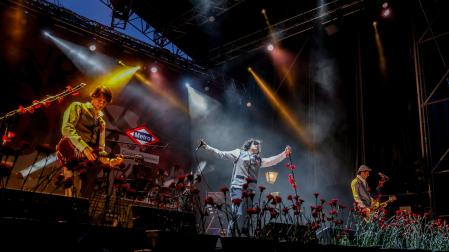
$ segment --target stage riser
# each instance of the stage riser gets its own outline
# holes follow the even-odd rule
[[[67,197],[59,195],[40,193],[10,189],[0,189],[0,218],[21,219],[49,222],[66,223],[89,223],[89,218],[88,211],[89,207],[89,203],[88,199]]]

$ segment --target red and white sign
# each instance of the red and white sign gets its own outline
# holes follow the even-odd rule
[[[140,145],[146,145],[153,144],[159,142],[159,140],[148,128],[144,126],[141,126],[136,128],[126,131],[126,134],[136,143]]]

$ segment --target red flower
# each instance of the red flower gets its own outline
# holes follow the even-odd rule
[[[275,199],[276,203],[281,203],[282,201],[282,197],[278,196],[276,196]]]
[[[225,186],[225,187],[220,188],[220,191],[224,194],[226,194],[229,190],[229,188]]]
[[[336,207],[338,202],[338,199],[335,198],[328,202],[328,206],[329,205],[333,207]]]
[[[243,190],[242,193],[242,198],[248,198],[249,196],[249,192],[247,190]]]
[[[73,87],[69,85],[67,87],[66,85],[66,90],[69,92],[73,91]]]
[[[273,198],[275,197],[271,194],[268,194],[266,197],[268,201],[275,199]]]
[[[21,104],[18,108],[19,113],[24,114],[28,111],[26,110]]]
[[[277,211],[273,209],[273,210],[270,211],[270,215],[271,219],[273,219],[277,217],[278,216],[278,212]]]
[[[282,210],[284,214],[288,214],[289,210],[289,208],[288,207],[284,207]]]
[[[185,185],[182,183],[178,184],[177,184],[175,188],[177,189],[175,190],[182,191],[185,189]]]
[[[316,192],[312,194],[315,196],[313,197],[318,198],[319,194],[320,193]]]
[[[290,184],[294,183],[294,179],[292,174],[288,174],[288,179]]]
[[[330,211],[329,214],[332,215],[337,215],[337,211],[334,209]]]
[[[321,198],[320,200],[321,204],[323,204],[327,201],[325,199]]]
[[[232,203],[235,205],[239,206],[242,200],[243,199],[238,198],[234,198],[233,200],[232,198]]]
[[[249,208],[247,209],[246,210],[248,215],[252,215],[257,213],[257,209],[255,208]]]
[[[28,107],[27,111],[30,113],[34,113],[35,110],[33,106],[29,106],[31,107]]]
[[[184,181],[186,177],[185,175],[181,175],[177,177],[178,183],[180,183]]]
[[[256,180],[252,178],[248,177],[246,178],[247,184],[254,183]]]
[[[314,218],[318,218],[319,217],[319,213],[315,211],[312,211],[312,217]]]
[[[34,108],[37,109],[41,107],[42,106],[38,100],[33,100],[33,102],[32,103]]]
[[[288,195],[287,199],[291,201],[293,201],[293,196],[292,195]]]
[[[213,205],[214,203],[214,199],[213,198],[209,196],[209,198],[208,196],[205,200],[205,204],[208,205]]]
[[[51,102],[47,100],[48,101],[44,101],[43,104],[45,107],[49,107],[51,103]]]
[[[249,198],[250,196],[251,200],[253,200],[255,196],[255,192],[254,191],[250,191],[249,194]]]
[[[317,223],[313,223],[311,226],[311,229],[314,231],[318,230],[320,227],[321,226]]]
[[[261,192],[262,192],[267,188],[263,186],[259,186],[260,193]]]
[[[295,165],[291,163],[286,163],[284,166],[289,169],[293,171],[294,170],[296,169],[296,165]]]
[[[247,183],[242,186],[243,190],[249,189],[248,188],[248,184]]]

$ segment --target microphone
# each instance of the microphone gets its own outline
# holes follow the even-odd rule
[[[378,175],[382,178],[386,180],[389,180],[389,177],[386,175],[380,172],[378,172]]]
[[[203,146],[206,145],[204,141],[202,140],[200,140],[200,142],[198,146],[196,147],[195,151],[196,151]]]

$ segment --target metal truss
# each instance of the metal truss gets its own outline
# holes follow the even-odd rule
[[[242,37],[209,51],[210,58],[216,65],[220,65],[230,60],[234,59],[243,53],[250,53],[265,47],[267,42],[278,42],[298,35],[308,31],[319,25],[325,25],[333,21],[358,12],[364,9],[364,0],[349,1],[343,2],[336,0],[315,8],[295,15],[270,26]],[[275,34],[270,33],[271,29]]]
[[[173,21],[164,28],[166,35],[170,34],[172,38],[173,37],[172,41],[177,42],[175,41],[181,38],[185,35],[185,29],[190,26],[198,27],[203,25],[209,22],[213,22],[218,17],[226,13],[232,9],[236,7],[246,0],[209,0],[206,7],[200,2]]]
[[[202,75],[206,75],[206,69],[193,62],[178,55],[174,54],[167,50],[148,44],[117,31],[110,27],[106,26],[77,14],[73,12],[49,2],[42,0],[27,0],[23,1],[19,0],[5,0],[12,5],[18,6],[32,12],[39,13],[53,20],[66,28],[85,32],[95,37],[104,39],[104,40],[119,44],[126,48],[136,52],[142,55],[148,56],[173,67]]]
[[[442,190],[435,187],[435,177],[449,172],[447,168],[443,170],[439,169],[442,162],[447,156],[449,152],[449,147],[438,159],[434,166],[432,160],[430,140],[431,129],[429,123],[428,111],[436,104],[449,101],[449,97],[440,98],[436,100],[432,100],[440,89],[441,84],[447,80],[449,75],[449,68],[442,53],[441,46],[445,45],[438,43],[437,38],[448,35],[449,31],[444,31],[438,34],[434,34],[433,27],[438,17],[433,17],[431,22],[427,11],[424,7],[421,0],[417,0],[417,4],[424,17],[424,21],[426,26],[422,34],[418,37],[415,30],[413,45],[413,50],[417,96],[419,122],[421,155],[422,159],[426,161],[430,171],[429,195],[433,214],[438,214],[437,205],[435,195],[436,191],[441,191]],[[436,83],[430,83],[431,90],[429,94],[426,93],[423,60],[426,56],[425,53],[421,52],[423,45],[430,42],[433,43],[440,58],[444,71],[439,79]],[[446,117],[448,115],[445,114],[440,116]],[[438,64],[438,62],[433,63]]]
[[[421,0],[417,0],[419,6],[425,20],[426,27],[421,36],[414,38],[414,55],[417,90],[420,128],[421,144],[421,154],[422,158],[429,158],[430,153],[429,146],[429,141],[428,137],[429,133],[427,111],[430,106],[440,103],[448,101],[449,97],[441,98],[437,100],[431,100],[437,94],[440,87],[448,78],[449,74],[449,68],[442,54],[441,48],[442,44],[438,43],[437,38],[448,35],[449,31],[445,31],[438,34],[434,34],[432,27],[435,21],[439,17],[433,17],[434,22],[430,22],[427,12],[422,4]],[[445,71],[436,83],[431,83],[432,91],[428,94],[426,94],[423,76],[424,70],[421,62],[423,57],[425,57],[421,51],[421,46],[429,42],[433,42],[441,60],[441,63]],[[435,171],[439,163],[431,170]],[[446,152],[443,156],[444,156],[448,153]]]

